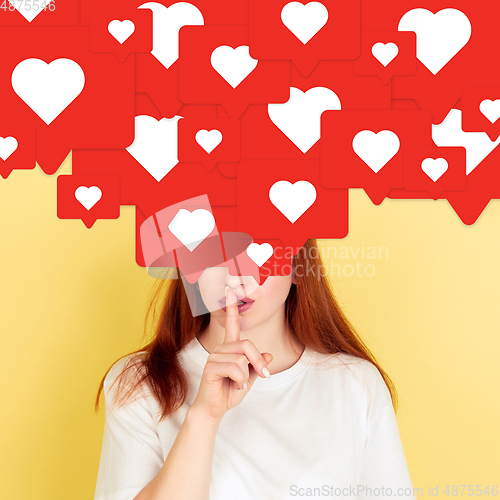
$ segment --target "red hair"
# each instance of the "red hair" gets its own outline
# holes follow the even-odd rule
[[[210,320],[210,313],[193,317],[187,295],[189,293],[200,294],[195,286],[189,286],[187,291],[181,279],[168,280],[160,278],[156,283],[156,290],[147,312],[145,329],[153,305],[160,296],[164,298],[160,314],[152,341],[140,349],[129,354],[136,354],[145,350],[144,356],[131,356],[117,380],[129,370],[134,368],[138,376],[127,392],[117,399],[119,405],[125,404],[138,386],[144,382],[148,383],[161,408],[161,419],[166,418],[184,403],[188,389],[188,378],[181,366],[177,355],[191,340],[206,328]],[[377,368],[384,380],[390,393],[394,409],[397,411],[397,394],[394,384],[356,332],[338,304],[329,282],[322,271],[323,265],[316,240],[309,239],[294,259],[295,268],[308,269],[306,273],[296,273],[296,284],[292,284],[290,291],[285,303],[285,314],[288,325],[295,334],[299,342],[317,352],[334,354],[342,351],[370,362]],[[94,409],[98,410],[100,394],[110,367],[100,382]],[[116,393],[120,394],[120,387]]]

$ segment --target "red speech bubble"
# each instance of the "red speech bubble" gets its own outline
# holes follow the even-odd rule
[[[89,175],[76,175],[61,175],[57,177],[57,216],[61,219],[81,219],[87,228],[91,228],[97,219],[117,219],[120,215],[120,179],[118,175],[101,174]]]
[[[353,74],[351,62],[339,62],[321,61],[310,77],[304,79],[293,66],[291,96],[286,104],[251,105],[241,118],[242,152],[242,159],[319,159],[320,139],[321,135],[320,124],[321,113],[327,109],[361,109],[390,109],[390,87],[383,85],[377,77],[360,77]]]
[[[308,76],[320,60],[355,60],[360,54],[360,1],[339,2],[332,0],[325,0],[321,2],[291,2],[287,0],[249,0],[249,28],[250,54],[253,58],[261,60],[291,60],[304,76]]]
[[[370,111],[326,111],[322,116],[321,181],[324,186],[330,188],[363,188],[374,204],[380,204],[391,189],[403,186],[402,151],[406,146],[431,146],[431,117],[427,111],[400,111],[388,110]]]
[[[231,117],[239,118],[250,103],[286,102],[289,97],[290,77],[290,63],[286,61],[257,61],[249,56],[248,37],[248,28],[244,26],[184,26],[179,32],[180,46],[179,69],[179,99],[185,103],[210,103],[221,104]]]
[[[452,109],[445,120],[439,125],[433,125],[433,141],[441,147],[448,146],[463,147],[467,150],[466,157],[467,187],[464,191],[444,191],[439,198],[447,200],[464,223],[470,225],[474,223],[488,204],[490,200],[500,198],[500,180],[497,166],[500,159],[500,149],[496,143],[492,143],[484,133],[467,133],[462,130],[461,111],[457,109]],[[410,191],[395,189],[390,191],[388,197],[396,199],[427,199],[430,195],[425,191]]]
[[[97,53],[114,53],[119,61],[123,61],[128,57],[130,53],[150,53],[153,47],[152,34],[152,25],[153,21],[152,12],[148,9],[92,9],[90,19],[90,51]]]
[[[236,162],[240,160],[240,122],[236,119],[225,119],[213,118],[209,119],[199,118],[186,118],[179,122],[178,131],[178,139],[179,147],[178,154],[180,162],[199,162],[203,164],[210,173],[219,162]]]
[[[0,43],[11,48],[3,53],[2,66],[4,77],[0,81],[0,99],[3,116],[6,122],[12,121],[35,125],[37,132],[37,161],[45,173],[54,174],[72,148],[108,147],[113,148],[126,147],[134,138],[134,66],[132,60],[121,64],[111,54],[93,54],[89,49],[89,28],[74,27],[68,28],[57,27],[53,28],[32,26],[27,28],[4,27],[0,32]]]
[[[213,267],[225,261],[222,250],[221,241],[207,195],[201,195],[175,204],[162,209],[154,214],[164,247],[166,252],[175,251],[176,260],[179,268],[190,283],[195,283],[206,267]]]
[[[177,114],[182,104],[178,98],[178,65],[177,61],[179,43],[178,32],[181,26],[188,25],[213,24],[248,24],[248,7],[246,2],[235,2],[231,0],[198,0],[187,2],[164,1],[152,2],[144,2],[140,0],[106,0],[106,7],[121,8],[132,8],[153,11],[153,51],[149,54],[136,54],[136,91],[148,94],[164,116],[170,118]],[[93,8],[99,8],[103,6],[100,0],[82,0],[81,18],[83,26],[89,24],[89,11]]]
[[[147,96],[143,95],[137,102],[136,133],[139,137],[138,142],[132,141],[127,149],[73,150],[73,173],[94,173],[105,172],[120,175],[121,181],[121,205],[139,205],[148,216],[165,205],[165,198],[173,203],[199,195],[208,193],[217,205],[235,204],[236,180],[225,177],[216,170],[210,173],[199,163],[179,163],[176,155],[178,139],[178,126],[180,115],[172,119],[164,119]],[[216,112],[213,106],[185,106],[180,110],[185,117],[208,115]]]
[[[259,284],[262,285],[269,276],[287,276],[291,274],[291,259],[294,254],[291,248],[286,248],[280,240],[272,239],[258,239],[253,241],[246,251],[247,254],[259,268]]]
[[[499,46],[497,34],[497,20],[500,14],[500,3],[490,3],[487,8],[480,2],[469,0],[456,0],[452,5],[444,4],[437,5],[433,0],[418,1],[414,0],[363,0],[362,25],[363,30],[388,30],[413,31],[417,33],[417,73],[413,76],[394,76],[393,81],[393,99],[414,98],[422,109],[428,109],[433,117],[433,123],[440,123],[459,98],[463,87],[485,87],[500,79],[500,67],[489,60],[487,54],[493,54]]]
[[[307,239],[312,237],[325,238],[344,238],[348,232],[348,189],[327,190],[319,182],[319,161],[249,160],[238,163],[237,191],[238,207],[238,230],[250,234],[256,239],[272,238],[280,240],[296,254]],[[325,224],[325,218],[328,214],[328,224]]]
[[[18,0],[2,0],[0,7],[0,26],[77,26],[80,24],[79,19],[79,12],[80,6],[78,1],[46,0],[26,0],[22,1]]]
[[[384,85],[389,84],[394,75],[414,75],[417,69],[416,58],[416,36],[414,32],[385,31],[363,31],[361,35],[361,55],[354,63],[353,68],[356,75],[373,75],[378,76]]]
[[[414,191],[427,191],[433,199],[438,199],[444,191],[461,191],[465,190],[467,186],[466,173],[466,152],[465,148],[459,147],[444,147],[443,148],[414,146],[405,148],[403,152],[403,186],[405,190]]]
[[[485,132],[492,141],[496,141],[500,134],[500,87],[493,88],[464,88],[462,91],[462,129],[466,132]]]
[[[14,169],[33,169],[36,165],[36,130],[34,126],[28,125],[22,125],[0,124],[0,174],[5,180]]]

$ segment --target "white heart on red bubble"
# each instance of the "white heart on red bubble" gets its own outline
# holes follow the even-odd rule
[[[168,70],[177,60],[179,56],[179,30],[186,25],[204,25],[204,19],[200,10],[195,6],[186,2],[178,2],[166,7],[160,3],[156,2],[147,2],[136,8],[143,9],[150,9],[153,14],[153,47],[151,54]]]
[[[153,117],[146,115],[139,115],[135,117],[135,135],[133,143],[129,146],[126,149],[145,170],[159,182],[178,164],[178,120],[183,117],[177,115],[170,119],[164,118],[157,120]]]
[[[97,186],[85,187],[87,186],[79,186],[75,191],[75,197],[88,211],[101,199],[102,195],[101,189]]]
[[[385,130],[376,133],[370,130],[363,130],[354,137],[352,144],[354,152],[377,174],[398,152],[400,147],[399,137],[393,131]]]
[[[247,254],[252,261],[259,267],[269,260],[273,254],[274,248],[268,243],[263,243],[259,244],[255,243],[251,243],[246,250]]]
[[[258,60],[252,58],[249,53],[249,46],[243,45],[236,48],[228,46],[219,46],[211,53],[211,64],[215,71],[234,89],[254,71],[258,64]]]
[[[272,204],[293,224],[313,205],[317,197],[317,193],[313,184],[304,180],[298,181],[292,184],[288,181],[282,180],[273,184],[269,191],[269,197]]]
[[[17,139],[11,136],[6,137],[0,137],[0,157],[4,162],[9,158],[18,147],[18,143]]]
[[[481,102],[479,107],[481,112],[491,123],[495,123],[500,117],[500,99],[494,100],[494,101],[486,99]]]
[[[121,44],[122,44],[132,35],[135,30],[135,24],[130,20],[125,20],[121,21],[117,20],[112,20],[108,25],[108,30],[111,35]]]
[[[197,209],[191,212],[185,209],[180,209],[167,227],[173,235],[191,252],[208,237],[215,227],[215,220],[211,212],[205,209]]]
[[[48,125],[62,113],[78,96],[83,90],[85,83],[85,75],[80,65],[71,59],[63,58],[54,60],[48,64],[42,60],[34,58],[24,60],[17,64],[12,73],[11,80],[14,91],[44,122]]]
[[[337,110],[341,109],[341,103],[337,95],[330,89],[323,87],[314,87],[305,92],[294,87],[290,87],[290,99],[286,103],[280,104],[268,104],[268,114],[271,120],[285,136],[301,150],[305,154],[321,138],[321,114],[326,110]]]
[[[372,46],[372,53],[375,58],[385,67],[397,56],[399,52],[399,48],[396,44],[392,42],[386,43],[378,42]]]
[[[417,8],[409,11],[403,15],[399,22],[398,31],[412,31],[416,33],[417,57],[423,65],[427,67],[432,74],[436,75],[469,41],[472,31],[471,23],[466,15],[458,9],[450,8],[442,9],[435,14],[427,9]]]
[[[281,12],[281,19],[284,25],[305,45],[322,29],[328,20],[328,9],[322,3],[313,1],[306,4],[298,2],[291,2],[285,5]]]
[[[221,143],[223,138],[222,134],[219,130],[215,129],[209,131],[204,129],[198,131],[195,136],[196,142],[208,153],[206,154],[211,154],[214,149]]]
[[[422,161],[421,166],[423,172],[435,183],[448,169],[448,163],[446,159],[442,158],[435,159],[431,158],[427,158]]]

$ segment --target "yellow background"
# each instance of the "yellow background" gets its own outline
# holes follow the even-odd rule
[[[111,363],[121,355],[141,347],[144,319],[153,279],[134,262],[134,207],[122,207],[119,220],[98,220],[90,231],[78,220],[58,220],[56,213],[56,175],[48,176],[38,169],[13,172],[7,180],[0,179],[0,327],[2,346],[0,353],[1,409],[0,416],[0,497],[5,500],[88,500],[93,498],[102,442],[104,407],[96,417],[92,408],[99,381]],[[399,427],[414,487],[423,489],[423,496],[428,497],[428,486],[439,486],[439,497],[450,498],[442,492],[447,485],[500,485],[500,362],[500,323],[498,318],[500,299],[500,201],[492,201],[474,226],[465,226],[445,201],[419,200],[387,200],[375,207],[361,189],[350,191],[350,232],[347,238],[325,243],[338,248],[387,248],[388,259],[337,259],[340,265],[375,265],[374,277],[334,276],[335,288],[347,314],[395,383],[400,396]],[[71,154],[57,173],[71,174]]]

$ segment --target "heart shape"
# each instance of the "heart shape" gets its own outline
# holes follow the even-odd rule
[[[112,20],[108,25],[108,30],[111,35],[121,44],[122,44],[132,35],[135,30],[135,24],[130,20],[125,20],[121,21],[117,20]]]
[[[208,237],[215,227],[215,220],[211,212],[205,209],[197,209],[192,212],[185,209],[180,209],[167,227],[173,235],[191,252]]]
[[[285,180],[281,180],[273,184],[269,191],[269,197],[272,204],[293,224],[312,206],[316,199],[317,193],[313,184],[305,180],[298,181],[293,184]]]
[[[80,65],[71,59],[63,58],[54,60],[48,64],[41,59],[31,58],[22,61],[14,68],[11,78],[13,88],[16,94],[48,125],[72,103],[83,90],[85,82],[85,75]]]
[[[177,60],[179,56],[179,30],[186,25],[204,25],[204,20],[201,11],[195,6],[186,2],[177,2],[168,7],[156,2],[147,2],[136,8],[143,9],[150,9],[153,14],[153,47],[151,54],[168,70]]]
[[[354,152],[376,173],[392,159],[397,153],[400,147],[399,137],[392,131],[388,130],[383,130],[377,133],[370,130],[363,130],[354,137],[352,144]]]
[[[481,112],[491,123],[495,123],[500,117],[500,98],[494,101],[486,99],[481,102],[479,107]]]
[[[223,138],[222,134],[219,130],[215,129],[208,131],[204,129],[197,132],[195,138],[197,143],[209,154],[221,143]]]
[[[267,262],[272,255],[274,250],[272,246],[268,243],[256,244],[258,243],[251,243],[246,250],[247,254],[252,261],[260,268],[265,262]]]
[[[440,147],[451,147],[460,146],[466,148],[466,174],[469,175],[500,143],[500,137],[494,142],[490,140],[486,133],[482,132],[464,132],[462,129],[462,112],[457,109],[451,109],[446,118],[438,125],[432,125],[432,138],[435,144]]]
[[[18,147],[18,143],[17,139],[11,136],[5,137],[7,138],[0,137],[0,158],[4,161],[6,161]]]
[[[431,158],[426,158],[421,162],[421,167],[424,173],[435,183],[448,169],[448,163],[446,159],[442,158],[435,159]]]
[[[328,20],[328,10],[324,5],[318,2],[310,2],[305,5],[299,2],[290,2],[284,6],[281,12],[281,19],[284,25],[305,45],[321,30]]]
[[[102,192],[100,188],[96,186],[87,187],[85,186],[79,186],[75,191],[75,197],[88,211],[100,200],[102,196]]]
[[[252,58],[249,54],[249,46],[243,45],[235,48],[228,46],[219,46],[211,53],[211,64],[215,71],[234,89],[256,68],[258,61]]]
[[[469,41],[472,31],[471,23],[466,15],[459,10],[451,8],[442,9],[435,14],[427,9],[417,8],[409,11],[402,16],[398,26],[398,31],[412,31],[416,32],[417,57],[423,65],[427,67],[432,74],[436,75]]]
[[[293,143],[305,154],[320,139],[321,133],[321,114],[326,110],[337,110],[341,109],[341,104],[339,98],[332,90],[322,87],[314,87],[305,92],[294,87],[290,87],[290,99],[285,104],[268,104],[268,114],[271,120],[280,130]]]
[[[391,42],[387,43],[378,42],[372,46],[372,53],[375,58],[385,67],[396,57],[399,51],[398,47],[395,43]]]
[[[183,117],[177,115],[170,119],[164,118],[157,120],[153,117],[146,115],[139,115],[135,117],[135,137],[133,143],[129,146],[126,149],[143,168],[159,183],[178,163],[178,120]]]

